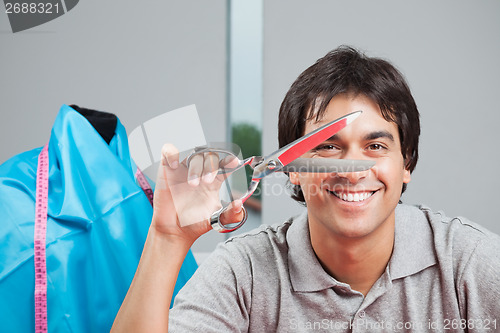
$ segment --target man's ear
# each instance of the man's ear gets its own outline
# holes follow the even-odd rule
[[[408,184],[411,180],[411,172],[407,169],[404,170],[403,179],[403,183]]]
[[[290,182],[295,185],[300,185],[299,176],[300,175],[296,172],[290,172],[289,175]]]

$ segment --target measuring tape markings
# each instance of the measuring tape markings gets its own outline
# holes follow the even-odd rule
[[[34,294],[35,306],[35,333],[43,333],[48,331],[47,316],[47,280],[46,257],[46,242],[47,220],[48,194],[48,175],[49,167],[48,144],[46,144],[39,155],[36,180],[35,226],[34,231],[34,255],[35,277],[35,290]],[[147,180],[139,168],[137,168],[136,175],[136,179],[150,202],[152,206],[154,194]]]
[[[47,332],[47,282],[46,259],[46,233],[47,217],[48,195],[48,169],[49,165],[48,148],[48,144],[46,144],[39,155],[38,162],[36,188],[35,219],[34,244],[35,287],[35,332]]]
[[[144,192],[150,202],[150,203],[153,207],[153,203],[154,193],[146,178],[142,172],[138,167],[135,175],[138,182],[140,186]]]

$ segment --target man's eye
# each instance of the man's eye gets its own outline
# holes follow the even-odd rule
[[[324,144],[319,146],[314,149],[316,151],[329,151],[338,150],[338,147],[334,146],[336,145],[328,144]]]
[[[315,156],[320,157],[332,157],[337,156],[341,149],[340,147],[334,144],[329,144],[325,143],[327,144],[322,144],[313,149],[312,152]]]
[[[379,151],[385,149],[386,149],[383,145],[379,144],[375,144],[377,143],[373,144],[372,144],[368,146],[368,149],[371,151]]]

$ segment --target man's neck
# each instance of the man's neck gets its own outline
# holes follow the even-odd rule
[[[368,235],[361,238],[348,238],[330,234],[324,230],[311,230],[311,241],[313,249],[315,253],[326,272],[339,281],[350,285],[352,289],[361,292],[365,297],[373,285],[384,272],[391,256],[394,244],[394,221],[390,221]]]

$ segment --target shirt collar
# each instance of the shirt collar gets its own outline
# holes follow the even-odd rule
[[[338,282],[325,271],[314,253],[310,239],[310,235],[307,216],[307,211],[295,218],[287,233],[287,241],[289,248],[288,256],[289,272],[293,290],[297,292],[311,292],[318,291],[330,288],[340,284],[349,287],[345,284],[342,284]]]
[[[389,270],[392,280],[400,278],[414,274],[437,263],[436,254],[434,248],[433,233],[430,225],[424,213],[418,207],[400,204],[396,207],[395,240],[393,253],[389,262]]]
[[[389,274],[391,280],[397,279],[414,274],[436,263],[436,257],[433,246],[433,234],[430,226],[424,214],[418,208],[399,204],[396,209],[395,238],[394,249],[385,274]],[[313,292],[335,287],[346,290],[350,290],[349,286],[334,279],[323,269],[312,248],[307,217],[307,210],[295,218],[287,233],[289,273],[293,289],[297,292]]]

